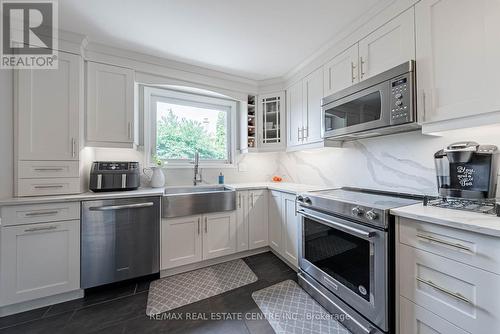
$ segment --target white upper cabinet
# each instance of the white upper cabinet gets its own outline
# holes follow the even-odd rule
[[[500,110],[500,70],[498,63],[500,56],[500,2],[492,0],[424,0],[416,4],[416,47],[418,107],[424,114],[423,122],[434,122],[481,114],[487,112]]]
[[[323,69],[324,85],[324,92],[323,96],[327,96],[352,85],[359,82],[358,67],[358,45],[357,43],[343,52],[324,65]]]
[[[286,144],[285,117],[285,96],[284,92],[267,94],[258,96],[258,112],[257,112],[259,119],[256,123],[259,128],[258,133],[259,141],[258,146],[260,150],[271,150],[284,148]]]
[[[80,116],[83,111],[83,62],[80,56],[59,51],[59,64],[58,69],[50,70],[19,70],[16,74],[17,131],[18,160],[78,160],[80,143]]]
[[[126,68],[91,62],[87,63],[87,99],[86,122],[86,138],[88,146],[123,147],[133,147],[134,141],[134,71]]]
[[[407,61],[415,59],[415,46],[414,9],[411,8],[373,32],[359,42],[359,70],[360,80],[366,79],[403,63]]]
[[[305,141],[308,143],[313,143],[321,140],[321,100],[323,96],[323,72],[322,68],[319,68],[306,77],[303,81],[303,87],[304,91],[303,95],[305,99],[304,102],[304,132],[303,136]]]
[[[287,146],[296,146],[302,143],[303,109],[303,95],[302,80],[287,88]]]

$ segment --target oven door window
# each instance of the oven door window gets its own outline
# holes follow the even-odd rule
[[[381,119],[381,95],[380,91],[377,91],[350,101],[325,110],[324,121],[325,131],[330,131],[344,128],[370,122],[376,121]]]
[[[370,242],[366,240],[352,235],[304,217],[304,258],[313,264],[327,274],[366,300],[370,301],[371,290],[370,281],[370,261],[371,257],[370,253]]]

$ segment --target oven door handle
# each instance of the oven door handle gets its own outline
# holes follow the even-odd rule
[[[373,238],[376,234],[375,232],[369,232],[358,229],[341,223],[328,220],[323,218],[316,215],[310,214],[306,212],[303,210],[299,210],[298,213],[308,218],[319,221],[328,225],[334,226],[339,229],[347,233],[360,237],[367,239],[369,239]]]

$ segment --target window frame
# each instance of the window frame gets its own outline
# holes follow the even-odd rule
[[[173,89],[144,86],[144,97],[145,139],[144,143],[146,155],[146,164],[152,165],[153,161],[152,157],[156,154],[156,119],[156,102],[161,101],[172,103],[185,102],[184,105],[191,105],[209,109],[226,111],[227,141],[227,148],[228,160],[212,160],[200,159],[200,167],[205,168],[235,168],[236,144],[236,134],[237,102],[233,100],[203,95],[195,93],[178,91]],[[164,161],[164,168],[193,168],[193,164],[192,160],[186,159],[171,159]]]

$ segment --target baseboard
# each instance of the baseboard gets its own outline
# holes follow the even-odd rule
[[[14,314],[31,310],[38,308],[47,306],[72,300],[84,297],[84,290],[79,289],[74,291],[46,297],[28,301],[10,305],[0,307],[0,317],[2,317]]]
[[[194,270],[217,264],[233,260],[250,256],[270,251],[272,249],[267,246],[260,248],[241,252],[217,258],[186,265],[168,269],[162,270],[160,272],[160,276],[161,278],[170,276]]]
[[[271,247],[271,252],[275,255],[281,260],[286,263],[289,267],[293,269],[294,271],[299,272],[299,268],[290,262],[285,258],[281,255],[275,250],[272,248]]]

